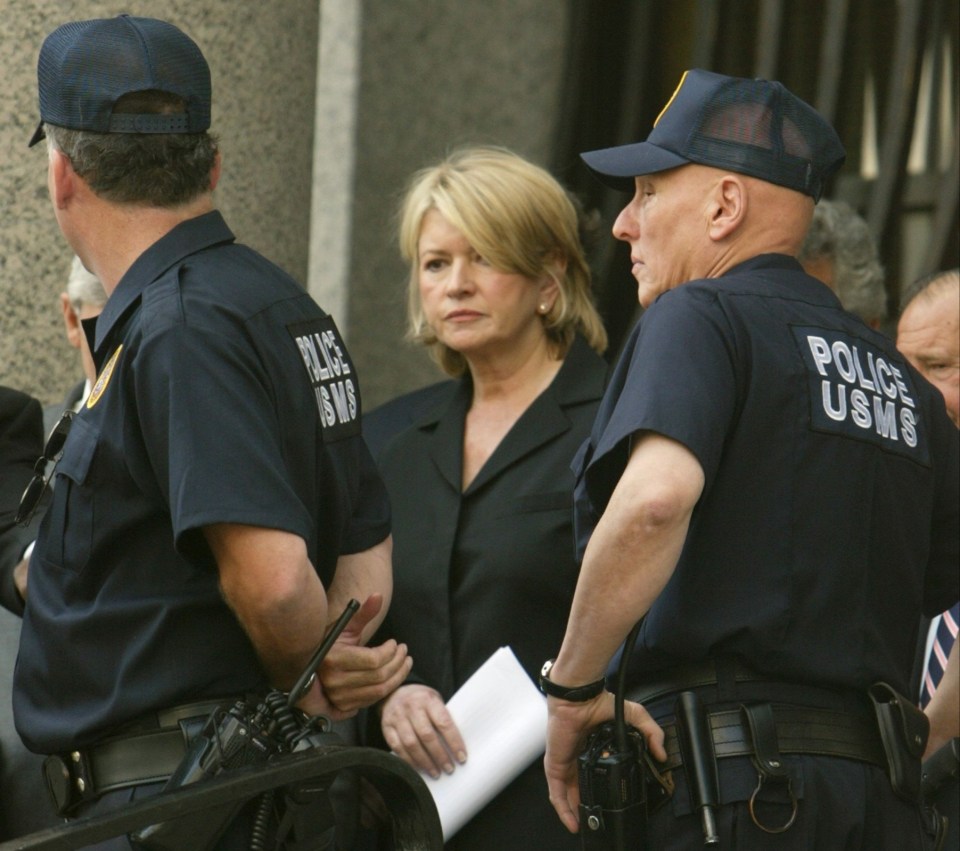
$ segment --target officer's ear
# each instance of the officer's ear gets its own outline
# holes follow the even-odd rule
[[[80,319],[69,298],[66,292],[60,294],[59,299],[64,322],[67,340],[72,347],[79,349],[81,346],[81,339],[84,333],[80,323]]]
[[[76,193],[78,177],[74,171],[70,158],[51,145],[49,149],[49,160],[48,164],[49,174],[49,189],[53,205],[57,209],[64,209]]]
[[[726,174],[715,184],[708,230],[710,238],[716,241],[721,241],[736,231],[745,218],[747,207],[747,186],[738,174]]]
[[[209,191],[212,192],[215,190],[220,178],[222,165],[220,152],[217,151],[213,165],[211,169]]]

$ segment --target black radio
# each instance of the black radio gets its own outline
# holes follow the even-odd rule
[[[624,714],[624,700],[627,660],[643,622],[642,618],[631,630],[625,642],[618,671],[617,691],[615,697],[615,718],[591,731],[578,758],[579,813],[581,849],[588,851],[646,851],[647,815],[667,801],[672,794],[672,780],[669,774],[661,775],[647,749],[644,737],[636,728],[626,725]]]
[[[581,847],[587,851],[615,848],[634,849],[644,848],[647,805],[644,766],[645,743],[642,735],[632,727],[626,728],[625,737],[618,736],[615,723],[609,722],[592,731],[583,750],[578,758],[578,772],[580,795],[580,823]]]
[[[244,766],[261,764],[276,756],[331,744],[342,744],[341,739],[329,730],[329,719],[323,716],[309,717],[294,707],[312,683],[316,669],[359,606],[357,600],[350,600],[345,610],[318,648],[289,695],[273,688],[259,701],[238,701],[228,709],[213,712],[193,740],[186,754],[164,787],[163,792],[171,791]],[[222,807],[214,813],[204,812],[193,818],[183,818],[146,827],[130,835],[133,841],[148,851],[180,851],[184,848],[204,849],[212,847],[246,802],[242,800]],[[252,851],[266,850],[267,824],[276,803],[271,793],[265,793],[255,820],[251,845]],[[293,803],[314,806],[314,811],[329,810],[325,789],[315,785],[307,789],[286,789],[285,796]],[[314,838],[309,848],[327,848],[326,836]],[[313,818],[309,830],[321,830],[321,819]]]

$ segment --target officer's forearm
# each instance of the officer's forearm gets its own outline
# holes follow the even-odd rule
[[[356,554],[342,555],[338,558],[334,579],[327,592],[330,620],[336,619],[351,598],[364,601],[372,594],[381,594],[383,603],[379,613],[364,626],[361,636],[361,643],[366,643],[377,630],[388,610],[392,596],[392,537],[389,536],[378,544],[365,551]]]
[[[685,539],[692,510],[703,488],[703,474],[697,459],[682,445],[659,435],[648,434],[636,441],[629,461],[586,550],[563,644],[549,677],[562,685],[579,685],[601,678],[613,653],[634,624],[650,607],[673,573]]]
[[[223,595],[249,636],[273,686],[288,690],[294,683],[324,635],[327,619],[327,599],[322,585],[307,555],[304,541],[297,536],[276,530],[230,524],[221,524],[203,529],[217,562]]]

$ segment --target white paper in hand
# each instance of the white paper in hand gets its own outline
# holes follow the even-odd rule
[[[424,776],[439,813],[445,842],[545,750],[547,714],[546,700],[523,669],[510,647],[501,647],[469,679],[448,702],[447,706],[466,744],[468,760],[464,765],[457,765],[453,773],[436,779]]]

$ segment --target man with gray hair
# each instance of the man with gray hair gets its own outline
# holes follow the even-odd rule
[[[355,368],[335,323],[288,274],[237,241],[213,201],[222,166],[217,140],[210,132],[212,75],[200,49],[186,33],[162,20],[124,15],[62,24],[44,40],[38,63],[40,123],[30,144],[47,137],[47,183],[57,223],[67,242],[110,295],[102,312],[85,326],[98,376],[82,410],[65,420],[52,494],[30,562],[28,593],[13,691],[15,727],[30,750],[45,755],[52,803],[59,814],[74,817],[109,812],[158,791],[187,753],[190,729],[252,695],[292,690],[330,626],[352,598],[362,604],[296,705],[306,714],[345,719],[394,690],[411,670],[406,650],[392,641],[375,648],[364,646],[384,615],[392,590],[389,501],[360,432],[361,398]],[[214,824],[218,849],[247,849],[259,820],[254,801],[230,825]],[[26,490],[18,517],[27,522],[47,487],[39,475]],[[126,837],[95,847],[130,850]],[[204,847],[198,838],[181,847]]]
[[[857,315],[871,328],[879,329],[887,314],[883,267],[879,261],[877,247],[866,223],[848,203],[841,201],[821,200],[815,207],[812,220],[798,257],[806,272],[826,283],[837,295],[845,309]]]
[[[59,296],[59,303],[63,318],[66,337],[71,347],[79,351],[84,378],[71,387],[62,401],[44,408],[44,432],[48,434],[64,410],[69,409],[77,411],[86,400],[96,379],[96,369],[81,322],[99,315],[107,299],[107,295],[100,280],[86,269],[78,257],[74,255],[65,289]]]

